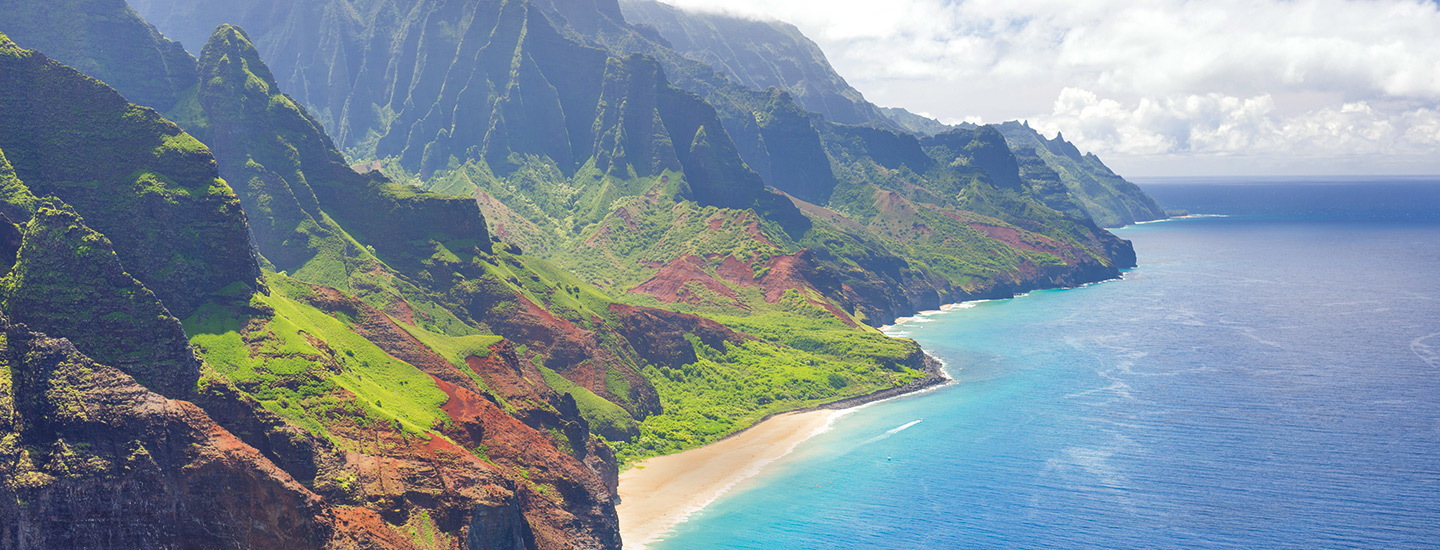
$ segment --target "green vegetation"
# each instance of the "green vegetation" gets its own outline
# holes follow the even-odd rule
[[[254,288],[258,276],[252,256],[235,252],[249,249],[249,235],[239,201],[219,175],[207,149],[154,111],[137,107],[102,83],[0,37],[0,73],[27,76],[0,79],[0,148],[12,164],[14,175],[37,197],[52,195],[69,205],[95,230],[113,242],[115,252],[129,273],[156,294],[172,313],[186,315],[223,288],[239,281]],[[0,176],[0,188],[15,205],[5,212],[25,222],[26,199],[14,194],[10,178]]]
[[[431,332],[417,326],[413,326],[399,322],[399,326],[413,336],[423,344],[444,357],[458,368],[465,369],[465,359],[472,356],[483,358],[490,354],[490,347],[504,339],[500,336],[483,334],[479,335],[451,336]]]
[[[752,425],[770,414],[833,401],[841,396],[868,393],[920,378],[922,374],[905,366],[893,371],[864,356],[864,349],[838,356],[805,352],[762,342],[748,342],[719,352],[700,346],[695,347],[702,359],[678,369],[649,366],[644,373],[655,384],[667,413],[646,418],[640,425],[640,436],[629,442],[616,443],[617,455],[625,465],[648,457],[673,453],[712,442]],[[836,379],[843,380],[844,393],[837,392]]]
[[[1137,186],[1114,173],[1093,154],[1082,155],[1077,148],[1058,134],[1052,139],[1047,139],[1026,124],[1012,121],[997,126],[1017,155],[1032,154],[1038,157],[1048,169],[1056,173],[1071,197],[1083,208],[1086,214],[1102,227],[1119,227],[1139,221],[1146,221],[1166,218],[1163,209]]]
[[[428,511],[423,510],[418,513],[412,515],[403,527],[403,531],[409,536],[411,542],[418,548],[425,550],[441,550],[454,547],[456,543],[451,536],[440,530]]]
[[[23,241],[10,274],[0,280],[0,309],[11,312],[11,318],[38,331],[66,335],[82,352],[128,373],[157,392],[173,396],[181,395],[196,380],[198,366],[185,345],[185,333],[152,292],[125,272],[108,239],[86,225],[70,206],[53,198],[40,199],[23,234]]]
[[[6,15],[0,22],[0,30],[24,48],[43,52],[50,57],[100,80],[124,94],[132,102],[166,113],[182,101],[182,91],[195,82],[194,61],[178,43],[170,41],[123,3],[94,0],[59,0],[41,4],[24,0],[0,0],[0,12]]]
[[[346,323],[290,296],[307,291],[304,285],[277,273],[266,277],[272,289],[271,295],[255,294],[244,308],[254,314],[242,315],[233,307],[209,304],[184,321],[185,330],[208,364],[279,416],[318,435],[325,436],[346,448],[362,450],[331,432],[332,424],[354,422],[361,428],[380,422],[413,434],[424,434],[449,419],[439,408],[447,399],[426,373],[396,359],[356,333]]]
[[[638,424],[624,409],[584,388],[571,382],[551,369],[540,367],[546,383],[555,390],[574,398],[581,414],[591,426],[593,432],[614,440],[622,440],[631,438],[638,433]]]

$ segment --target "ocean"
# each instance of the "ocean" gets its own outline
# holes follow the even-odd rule
[[[691,518],[651,549],[945,549],[1440,548],[1440,183],[1415,180],[1170,181],[1143,185],[1164,207],[1211,215],[1133,226],[1117,232],[1135,243],[1141,264],[1116,281],[972,304],[921,316],[890,331],[914,339],[947,364],[953,383],[940,389],[857,409]]]

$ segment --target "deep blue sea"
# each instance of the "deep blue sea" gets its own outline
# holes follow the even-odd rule
[[[1185,219],[1135,226],[1118,232],[1135,243],[1141,265],[1117,281],[950,309],[895,328],[947,362],[955,382],[939,390],[861,408],[679,526],[670,538],[650,548],[921,549],[1440,548],[1440,184],[1415,181],[1332,181],[1234,181],[1145,185],[1165,207],[1226,216]]]

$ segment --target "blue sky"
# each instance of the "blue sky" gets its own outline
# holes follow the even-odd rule
[[[1440,10],[1435,2],[1418,0],[1071,0],[664,0],[679,7],[791,22],[820,44],[836,69],[871,101],[884,106],[900,106],[947,121],[997,122],[1021,118],[1050,135],[1059,131],[1127,175],[1440,174]]]

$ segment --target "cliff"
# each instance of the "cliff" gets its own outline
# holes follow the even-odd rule
[[[642,33],[656,37],[685,57],[713,67],[733,82],[752,89],[763,90],[773,87],[788,91],[800,107],[837,123],[889,125],[887,118],[831,67],[823,51],[793,25],[778,21],[762,21],[718,14],[690,12],[652,0],[625,0],[619,4],[625,20]]]
[[[543,548],[618,547],[613,505],[614,457],[591,436],[573,401],[551,391],[534,373],[504,398],[488,391],[483,376],[458,370],[385,315],[357,300],[271,273],[266,286],[247,278],[212,292],[207,268],[241,274],[260,272],[250,244],[175,253],[197,264],[187,279],[144,263],[134,248],[183,247],[193,242],[177,238],[231,219],[245,235],[245,219],[203,145],[174,158],[163,143],[192,139],[147,110],[135,108],[95,81],[5,41],[5,86],[44,84],[73,94],[6,93],[29,116],[5,118],[7,142],[0,168],[5,220],[0,230],[5,276],[0,282],[0,346],[6,483],[0,505],[0,534],[9,546],[50,548],[123,544],[141,547],[442,547]],[[146,186],[114,184],[103,196],[122,207],[148,194],[170,192],[136,219],[131,211],[110,208],[83,189],[97,183],[30,185],[27,175],[79,167],[61,154],[113,160],[88,169],[99,178],[126,181],[109,171],[156,165]],[[190,199],[183,175],[207,177],[209,202]],[[43,136],[60,131],[77,132],[70,151],[54,150]],[[126,141],[85,140],[81,127],[100,132],[125,130]],[[171,302],[198,303],[182,326]],[[103,225],[135,238],[126,245],[99,230]],[[173,224],[168,232],[136,229],[159,219]],[[471,202],[433,197],[469,208],[484,229]],[[513,355],[504,368],[524,369]],[[254,132],[282,132],[254,123]],[[78,89],[89,102],[71,102]],[[83,210],[60,200],[73,197]]]
[[[941,303],[1104,279],[1135,262],[1129,244],[1094,226],[1043,159],[1013,150],[994,128],[964,129],[923,139],[885,125],[842,125],[805,110],[791,92],[748,89],[625,21],[616,2],[581,0],[394,0],[358,9],[347,2],[139,1],[199,52],[192,84],[176,83],[193,101],[203,143],[150,109],[134,106],[100,82],[0,40],[0,260],[0,313],[119,373],[95,383],[105,388],[136,387],[192,407],[257,461],[229,461],[226,476],[262,469],[299,487],[290,543],[304,547],[616,548],[615,487],[619,465],[716,441],[774,413],[934,382],[934,370],[914,342],[887,338],[870,327]],[[182,528],[145,526],[123,536],[206,546]],[[190,28],[224,16],[255,23],[254,35],[229,24],[195,35]],[[169,457],[180,471],[202,456]],[[199,514],[239,505],[222,499]],[[121,471],[107,487],[132,480]]]
[[[4,150],[17,178],[36,196],[53,195],[68,204],[115,244],[115,250],[132,275],[153,291],[177,317],[187,315],[212,296],[234,286],[257,288],[259,275],[250,246],[244,211],[230,187],[218,177],[218,168],[206,147],[152,110],[134,106],[106,85],[32,51],[23,50],[0,34],[0,150]],[[29,220],[22,207],[7,211],[16,223]]]
[[[1138,222],[1166,219],[1165,211],[1139,187],[1116,174],[1092,153],[1083,154],[1060,134],[1048,140],[1026,124],[1012,121],[997,126],[1015,152],[1035,155],[1056,173],[1070,193],[1092,219],[1101,227],[1120,227]]]
[[[25,0],[0,0],[0,30],[21,47],[45,52],[49,56],[105,83],[136,104],[153,107],[172,116],[189,114],[194,108],[193,103],[182,105],[189,97],[185,92],[196,84],[195,62],[181,45],[166,38],[152,25],[143,19],[122,0],[67,0],[63,2],[36,2]]]

